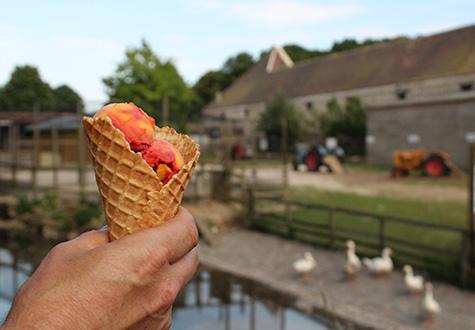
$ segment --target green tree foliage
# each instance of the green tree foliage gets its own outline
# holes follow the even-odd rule
[[[395,38],[373,39],[367,39],[360,42],[355,39],[349,38],[344,39],[341,41],[335,41],[332,46],[328,50],[308,49],[296,44],[288,44],[283,47],[289,56],[294,62],[298,62],[306,59],[318,56],[323,56],[335,53],[346,51],[365,46],[401,39],[405,39],[405,37],[397,37]],[[261,52],[260,59],[268,54],[269,54],[269,50]]]
[[[78,106],[83,106],[81,98],[73,89],[66,85],[61,85],[54,89],[53,88],[54,110],[58,112],[76,112]]]
[[[226,79],[224,88],[228,87],[235,80],[255,64],[253,57],[247,53],[243,52],[227,59],[224,64],[222,70],[223,73],[227,79]]]
[[[209,71],[202,76],[195,84],[192,89],[196,96],[196,101],[195,106],[199,111],[207,104],[211,102],[214,98],[216,93],[224,89],[224,86],[226,86],[228,79],[224,73],[220,70],[218,71]]]
[[[270,148],[276,150],[281,150],[282,142],[283,121],[286,120],[287,126],[288,148],[291,149],[294,147],[297,140],[302,132],[301,117],[292,104],[288,101],[283,93],[277,92],[274,97],[267,102],[265,110],[261,115],[258,125],[259,130],[264,131],[269,141]]]
[[[62,112],[69,111],[76,112],[78,102],[82,105],[82,101],[79,95],[67,85],[62,85],[54,89],[51,88],[48,83],[43,81],[36,67],[27,65],[25,66],[17,66],[14,70],[9,80],[4,87],[0,88],[0,111],[33,111],[36,103],[39,107],[39,111],[55,111]]]
[[[182,126],[191,115],[191,108],[192,94],[177,70],[172,61],[160,59],[146,42],[142,40],[142,45],[137,48],[133,48],[126,51],[126,57],[124,61],[118,65],[113,75],[102,79],[106,86],[106,90],[111,102],[133,102],[137,105],[156,118],[159,122],[161,121],[162,103],[163,98],[167,96],[169,100],[169,120],[175,125]]]
[[[335,137],[339,140],[339,144],[343,147],[348,154],[364,155],[365,149],[366,123],[366,112],[358,97],[350,97],[346,100],[346,104],[342,106],[334,99],[330,100],[327,105],[327,111],[321,115],[321,131],[325,137]]]
[[[196,96],[194,107],[198,113],[205,106],[213,100],[217,92],[222,91],[229,86],[239,77],[256,63],[250,54],[242,52],[227,59],[219,70],[211,71],[206,72],[195,84],[192,89]]]
[[[3,88],[3,97],[6,108],[7,111],[32,111],[36,102],[42,111],[49,111],[53,110],[53,93],[49,85],[41,79],[39,72],[35,67],[27,65],[25,66],[17,66],[14,70],[9,80]]]

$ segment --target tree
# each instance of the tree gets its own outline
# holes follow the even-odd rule
[[[195,94],[195,98],[193,104],[193,113],[199,116],[203,107],[205,106],[213,100],[217,92],[222,91],[229,86],[239,77],[256,63],[253,58],[249,53],[242,52],[227,59],[219,70],[214,70],[206,72],[195,84],[192,88],[192,90]]]
[[[238,54],[227,59],[224,64],[221,71],[225,75],[226,79],[223,89],[231,85],[234,81],[256,63],[253,58],[253,56],[245,52],[242,52]]]
[[[118,65],[113,75],[103,79],[106,89],[107,94],[112,102],[133,102],[146,111],[157,118],[159,122],[163,119],[161,115],[162,101],[164,97],[168,97],[169,101],[169,120],[176,125],[183,125],[190,116],[192,95],[184,81],[171,61],[160,59],[146,42],[142,40],[142,45],[137,48],[133,48],[126,51],[126,57],[124,61]]]
[[[40,111],[49,111],[53,110],[53,93],[49,85],[41,79],[38,69],[32,66],[26,65],[25,66],[16,66],[10,78],[10,79],[3,88],[3,106],[2,110],[13,111],[32,111],[36,103],[38,105]]]
[[[327,105],[327,111],[321,115],[321,131],[325,137],[335,137],[339,140],[339,144],[343,147],[348,154],[364,155],[365,151],[366,123],[366,112],[358,97],[349,97],[344,107],[340,106],[336,99],[330,100]]]
[[[281,150],[282,146],[282,140],[283,122],[285,119],[287,126],[288,148],[292,149],[294,146],[301,133],[301,119],[293,104],[288,101],[283,93],[277,92],[274,97],[267,102],[265,110],[261,115],[258,125],[259,130],[265,132],[269,142],[270,150]]]
[[[81,98],[73,89],[66,85],[61,85],[54,89],[53,90],[54,106],[54,110],[58,112],[76,112],[79,106],[83,107],[83,103]]]
[[[358,42],[357,40],[348,38],[338,42],[334,42],[332,48],[330,49],[330,53],[340,52],[350,50],[358,47],[361,46]]]
[[[192,89],[196,95],[197,99],[197,107],[200,109],[213,100],[217,92],[222,91],[227,82],[227,78],[225,74],[221,71],[209,71],[200,78],[195,84]]]
[[[7,103],[6,96],[4,90],[4,88],[0,87],[0,112],[3,111],[7,111],[8,108]]]

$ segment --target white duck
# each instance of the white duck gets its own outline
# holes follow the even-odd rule
[[[346,261],[345,265],[344,270],[347,276],[347,279],[351,279],[352,277],[356,275],[356,273],[360,271],[361,267],[361,262],[359,258],[356,254],[355,252],[356,246],[354,242],[355,241],[350,240],[346,242],[347,249],[346,254]]]
[[[316,262],[311,253],[309,252],[305,252],[304,254],[304,258],[299,259],[297,260],[293,263],[293,267],[297,273],[299,273],[302,279],[303,280],[307,282],[310,271],[314,269],[316,266]]]
[[[370,272],[376,275],[381,275],[390,273],[393,269],[393,263],[391,258],[392,252],[391,248],[385,247],[382,251],[382,256],[371,259],[368,258],[364,258],[363,261],[364,264]]]
[[[415,276],[413,270],[413,269],[410,265],[406,265],[402,268],[405,274],[405,284],[410,293],[413,294],[422,292],[424,288],[424,281],[423,277],[419,275]]]
[[[421,304],[423,316],[426,323],[433,323],[437,315],[441,313],[441,308],[439,304],[435,299],[433,295],[433,286],[431,283],[427,282],[425,285],[425,295],[422,301],[422,306]]]

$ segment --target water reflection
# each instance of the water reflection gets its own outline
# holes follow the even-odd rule
[[[291,309],[292,299],[278,294],[252,282],[241,279],[216,271],[201,269],[190,283],[180,294],[177,299],[174,310],[174,323],[172,329],[182,330],[221,329],[245,330],[270,329],[282,330],[287,329],[297,330],[318,329],[330,329],[320,322]],[[15,292],[28,277],[34,269],[32,261],[25,261],[25,255],[5,249],[0,248],[0,324],[8,311]]]
[[[172,329],[188,329],[197,330],[206,329],[241,330],[274,329],[278,330],[291,329],[299,330],[316,329],[330,329],[322,323],[290,308],[293,302],[290,298],[280,295],[253,282],[237,278],[220,272],[202,269],[178,297],[174,312],[174,324]]]

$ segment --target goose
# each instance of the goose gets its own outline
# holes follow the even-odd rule
[[[313,270],[316,266],[316,262],[311,253],[309,252],[305,252],[304,254],[304,258],[299,259],[297,260],[293,263],[293,267],[297,273],[301,275],[302,280],[306,281],[308,280],[308,276],[311,270]]]
[[[424,322],[429,323],[433,323],[437,315],[441,313],[441,308],[439,304],[435,299],[433,295],[433,285],[429,282],[428,281],[425,285],[425,294],[421,304],[424,321]]]
[[[390,248],[386,247],[382,251],[382,256],[371,259],[367,258],[363,258],[363,263],[370,272],[376,275],[381,275],[390,273],[393,269],[393,263],[391,259],[392,251]]]
[[[361,262],[359,258],[356,254],[355,252],[356,246],[354,242],[355,241],[350,240],[346,242],[347,249],[346,254],[346,261],[344,269],[345,272],[348,280],[352,279],[361,268]]]
[[[422,292],[424,288],[424,281],[423,277],[419,275],[415,276],[413,270],[413,269],[410,265],[406,265],[402,268],[405,274],[405,284],[410,293],[413,294]]]

